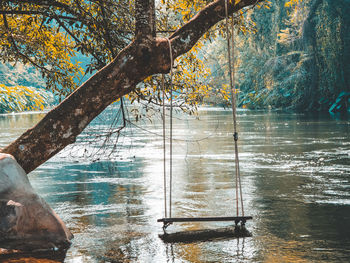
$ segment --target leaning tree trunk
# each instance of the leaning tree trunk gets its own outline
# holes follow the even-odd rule
[[[137,84],[150,75],[169,72],[170,66],[169,44],[166,38],[154,38],[154,12],[150,11],[140,12],[142,8],[154,8],[154,0],[137,0],[136,6],[139,10],[138,14],[141,14],[141,18],[137,20],[136,28],[137,32],[135,40],[117,55],[114,60],[94,75],[61,103],[47,114],[37,125],[28,130],[15,141],[0,151],[13,155],[27,173],[33,170],[70,144],[75,142],[76,138],[93,119],[115,100],[131,92]],[[225,0],[217,0],[203,8],[196,16],[169,37],[173,51],[173,57],[175,58],[189,51],[204,33],[225,17]],[[247,6],[254,4],[262,0],[249,0],[233,1],[229,1],[229,15]]]

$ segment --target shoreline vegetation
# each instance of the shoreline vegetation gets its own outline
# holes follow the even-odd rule
[[[52,93],[43,89],[27,86],[20,86],[22,85],[14,86],[7,86],[3,84],[0,84],[0,114],[7,113],[17,112],[34,111],[42,111],[46,108],[53,106],[56,102]]]
[[[7,86],[3,84],[0,84],[0,114],[13,114],[33,112],[38,112],[42,113],[46,109],[50,108],[56,105],[57,101],[51,92],[41,88],[37,88],[29,86],[24,86],[20,85],[14,86]],[[262,110],[285,110],[295,112],[303,112],[302,110],[298,110],[287,107],[276,108],[269,105],[262,105],[256,104],[248,98],[255,94],[246,93],[248,94],[239,94],[238,99],[238,106],[243,109]],[[327,110],[315,110],[311,112],[327,112],[331,113],[344,112],[342,113],[350,112],[350,92],[341,92],[333,104],[331,104]],[[230,103],[223,99],[221,99],[214,94],[208,97],[212,99],[204,99],[203,103],[199,106],[215,106],[227,108],[230,108]]]

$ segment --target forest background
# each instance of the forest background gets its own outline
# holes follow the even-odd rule
[[[350,4],[349,0],[332,1],[328,0],[276,0],[263,2],[256,8],[243,10],[239,16],[235,18],[235,54],[236,86],[239,90],[239,103],[241,107],[253,109],[285,109],[301,111],[347,111],[350,98],[350,51]],[[69,94],[93,73],[103,67],[123,48],[130,42],[133,25],[132,15],[134,11],[129,1],[119,1],[113,10],[118,19],[109,23],[116,26],[113,39],[119,43],[111,48],[105,37],[98,34],[98,23],[103,23],[107,15],[97,15],[101,10],[92,10],[91,21],[95,20],[90,29],[73,25],[74,35],[64,34],[60,29],[69,26],[60,20],[40,21],[37,16],[20,14],[2,15],[0,19],[1,46],[0,83],[0,113],[30,110],[41,110],[56,103]],[[200,42],[188,53],[177,60],[174,77],[178,100],[184,111],[193,112],[199,104],[228,105],[229,99],[227,53],[223,23],[219,24],[204,36]],[[183,1],[160,2],[157,8],[158,30],[159,34],[172,31],[189,19],[208,1]],[[156,105],[160,103],[160,76],[154,76],[145,80],[128,98],[132,101],[144,101]],[[0,5],[1,10],[10,10],[6,2]],[[30,39],[30,43],[24,43]]]

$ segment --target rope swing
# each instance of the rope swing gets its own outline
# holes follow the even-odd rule
[[[172,81],[173,75],[173,58],[171,41],[167,37],[167,41],[169,45],[170,59],[170,85],[169,83],[170,91],[170,151],[169,156],[170,164],[169,162],[170,167],[169,176],[170,181],[169,184],[169,217],[173,216],[172,215],[172,179],[173,147],[173,89]],[[166,136],[165,103],[165,77],[162,73],[162,103],[163,115],[162,119],[163,125],[163,160],[164,190],[164,215],[166,219],[168,215],[167,206],[167,182],[166,177],[167,179],[166,168]]]
[[[243,227],[247,221],[253,217],[244,215],[243,197],[242,190],[240,172],[238,150],[238,136],[237,127],[236,104],[236,96],[237,90],[235,89],[234,68],[234,24],[233,17],[231,17],[232,27],[231,40],[230,39],[229,17],[228,12],[228,1],[226,0],[225,1],[226,28],[227,38],[228,59],[232,109],[233,118],[235,158],[235,186],[236,208],[236,216],[222,217],[194,217],[186,218],[172,217],[172,195],[173,173],[172,167],[173,165],[173,100],[173,85],[172,81],[173,77],[173,65],[174,61],[171,42],[167,37],[167,41],[169,45],[170,65],[170,79],[169,83],[170,95],[170,123],[169,166],[170,166],[169,173],[169,206],[167,200],[167,184],[166,161],[166,128],[165,121],[166,123],[165,114],[165,76],[162,74],[162,101],[163,115],[162,119],[163,123],[163,164],[164,186],[164,218],[158,219],[157,222],[163,222],[163,231],[171,224],[175,222],[193,222],[216,221],[234,221],[236,226],[240,223]],[[240,199],[241,215],[239,209],[239,201]],[[231,46],[231,42],[232,40],[232,48]],[[168,206],[169,208],[169,214],[168,211]]]
[[[234,23],[233,16],[231,16],[231,23],[232,27],[231,33],[232,49],[230,39],[229,20],[228,9],[228,4],[227,0],[225,0],[225,15],[227,39],[228,60],[229,66],[230,89],[231,91],[231,102],[233,118],[234,135],[235,161],[235,171],[236,205],[236,215],[239,216],[239,197],[238,192],[240,192],[241,207],[242,215],[243,217],[244,215],[243,197],[242,190],[240,172],[239,162],[238,145],[237,118],[236,107],[236,97],[237,91],[235,88],[235,80],[234,73],[235,75],[234,62]]]

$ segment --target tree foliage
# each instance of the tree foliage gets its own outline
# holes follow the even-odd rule
[[[5,113],[14,112],[42,110],[46,107],[52,105],[54,101],[52,94],[42,89],[38,89],[33,87],[17,86],[6,86],[0,83],[0,113]]]
[[[47,89],[51,90],[58,94],[65,96],[71,93],[77,86],[81,77],[84,72],[77,59],[77,55],[83,55],[91,58],[91,63],[84,69],[86,73],[100,69],[109,62],[123,48],[129,43],[133,32],[132,21],[133,4],[129,1],[114,1],[108,0],[94,1],[56,0],[46,1],[39,0],[33,1],[19,1],[15,0],[9,1],[5,0],[0,2],[0,24],[1,58],[3,63],[15,63],[19,61],[25,64],[30,63],[40,71],[47,82]]]
[[[241,89],[242,105],[249,107],[291,107],[299,109],[306,108],[327,108],[345,88],[348,82],[347,71],[342,68],[343,59],[340,54],[345,54],[346,44],[346,20],[340,11],[332,12],[343,5],[343,0],[332,5],[326,0],[290,0],[286,1],[264,1],[257,3],[258,7],[267,7],[254,10],[243,9],[233,18],[237,34],[236,66],[238,82]],[[135,14],[134,1],[125,0],[121,1],[105,0],[92,1],[80,0],[41,0],[29,1],[7,0],[0,3],[1,62],[30,64],[39,69],[47,82],[46,88],[64,97],[72,92],[78,85],[83,75],[100,69],[112,60],[115,55],[128,45],[134,37],[135,25]],[[227,64],[222,62],[227,51],[218,47],[226,45],[222,38],[226,35],[224,24],[219,23],[205,33],[197,45],[186,55],[175,61],[173,86],[178,106],[185,111],[193,112],[197,105],[207,98],[219,97],[228,103],[227,76],[228,72]],[[191,1],[185,0],[161,0],[157,6],[157,36],[165,36],[187,22],[202,8],[212,1],[202,0]],[[161,104],[161,75],[156,75],[148,78],[127,97],[132,101],[138,101],[147,107]],[[215,59],[205,60],[205,53],[215,53],[223,59],[216,63]],[[91,62],[83,69],[78,60],[78,56],[86,56]],[[329,78],[325,78],[323,72],[332,72]],[[166,91],[169,91],[169,77],[166,81]],[[317,96],[309,96],[317,91]],[[219,75],[223,81],[217,79]]]
[[[302,111],[328,110],[336,102],[340,95],[349,92],[349,80],[350,68],[346,62],[349,58],[349,29],[350,21],[348,17],[349,6],[347,1],[311,0],[272,1],[271,9],[255,9],[250,16],[256,21],[256,33],[248,36],[238,35],[239,41],[244,41],[237,54],[242,62],[238,67],[239,76],[238,80],[241,91],[241,105],[253,108],[289,108]]]
[[[46,88],[63,97],[71,93],[78,85],[82,76],[100,69],[108,63],[125,47],[134,39],[135,23],[135,14],[134,1],[126,0],[121,1],[105,0],[92,1],[80,0],[53,0],[47,1],[41,0],[29,1],[5,0],[0,3],[0,34],[2,62],[13,63],[20,62],[32,65],[40,70],[47,83]],[[205,43],[225,34],[224,24],[220,23],[204,35],[201,41],[187,54],[175,62],[173,86],[176,96],[177,106],[186,111],[193,112],[197,105],[202,102],[204,98],[209,96],[211,89],[205,79],[210,73],[210,69],[198,55],[199,50],[203,47]],[[157,30],[159,37],[174,31],[194,16],[197,12],[211,1],[205,0],[190,1],[186,0],[162,0],[157,7]],[[132,101],[142,101],[144,105],[161,104],[160,88],[161,76],[153,76],[145,80],[143,84],[139,85],[133,93],[127,97]],[[246,32],[252,27],[249,23],[243,23],[244,11],[240,11],[235,20],[241,31]],[[77,58],[82,55],[90,58],[90,63],[83,69]],[[241,1],[235,0],[235,4]],[[169,92],[169,86],[165,89]],[[216,89],[216,93],[222,91]],[[170,83],[168,78],[166,83]]]

